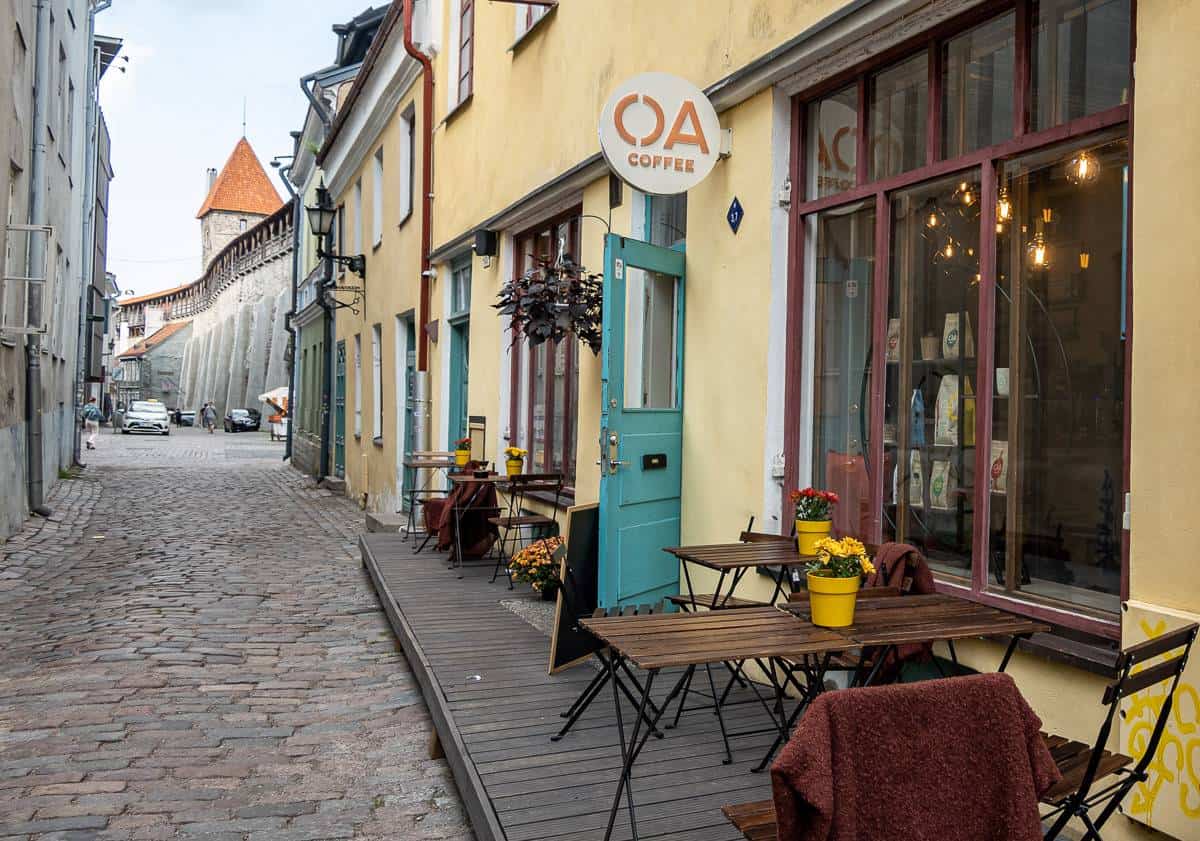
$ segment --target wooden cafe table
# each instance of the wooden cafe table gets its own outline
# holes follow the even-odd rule
[[[784,582],[789,569],[818,560],[817,556],[799,554],[795,542],[788,540],[701,545],[677,547],[668,547],[663,550],[673,555],[681,561],[684,583],[693,606],[714,609],[731,606],[734,592],[746,573],[755,568],[777,566],[779,571],[775,578],[774,592],[766,604],[773,604],[782,594]],[[690,568],[694,565],[717,572],[720,576],[711,595],[697,595],[693,585]]]
[[[608,664],[613,687],[617,693],[616,671],[624,663],[632,663],[647,672],[636,717],[627,736],[619,695],[614,694],[623,764],[604,839],[610,839],[623,793],[626,797],[633,839],[638,838],[630,772],[649,736],[657,730],[658,721],[683,689],[695,666],[731,660],[752,660],[759,664],[774,686],[776,704],[781,710],[786,684],[776,680],[777,668],[783,658],[818,663],[811,676],[817,683],[833,654],[856,647],[855,643],[832,631],[818,627],[772,606],[734,610],[587,618],[579,623],[610,646]],[[687,667],[662,703],[651,716],[650,692],[662,668]],[[782,740],[786,721],[781,713],[777,721],[772,705],[758,696]],[[778,669],[806,697],[809,690],[794,679],[794,670]],[[710,690],[716,694],[709,672]]]
[[[870,673],[856,675],[856,685],[866,685],[875,679],[889,652],[898,645],[1004,635],[1012,638],[997,670],[1004,671],[1020,639],[1050,629],[1048,625],[949,595],[933,594],[859,601],[853,626],[833,630],[811,624],[808,604],[801,602],[774,607],[582,619],[580,624],[610,646],[609,671],[614,672],[625,661],[647,671],[637,715],[627,739],[619,700],[613,681],[623,765],[604,840],[610,839],[623,793],[626,798],[633,838],[638,838],[630,775],[638,756],[662,715],[680,692],[693,666],[738,660],[756,662],[773,685],[779,718],[767,702],[758,697],[775,725],[777,737],[760,766],[764,768],[814,696],[823,690],[823,677],[834,654],[857,649],[873,649]],[[648,715],[651,687],[662,668],[687,667],[655,714]],[[800,701],[790,716],[784,717],[782,703],[788,684],[799,690]],[[798,671],[807,677],[803,684],[795,678]]]

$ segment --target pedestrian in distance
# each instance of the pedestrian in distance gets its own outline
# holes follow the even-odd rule
[[[95,397],[91,397],[85,406],[82,413],[85,428],[87,433],[86,442],[86,448],[90,450],[94,450],[97,437],[102,416]]]
[[[207,402],[202,410],[202,418],[204,425],[211,435],[215,432],[216,411],[213,402]]]

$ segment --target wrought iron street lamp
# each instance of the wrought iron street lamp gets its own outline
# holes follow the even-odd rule
[[[328,191],[322,182],[317,189],[317,205],[305,207],[311,229],[318,239],[317,255],[319,259],[328,259],[337,264],[345,266],[348,270],[365,280],[365,255],[340,255],[333,251],[333,247],[328,241],[333,229],[336,211],[331,202]]]

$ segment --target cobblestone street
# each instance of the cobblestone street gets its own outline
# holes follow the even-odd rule
[[[361,567],[356,542],[363,514],[348,501],[313,487],[281,460],[282,446],[263,434],[209,435],[194,429],[173,430],[171,437],[118,436],[105,427],[97,452],[84,452],[90,466],[77,478],[60,483],[51,497],[52,519],[33,520],[0,551],[0,837],[40,839],[183,839],[211,841],[338,839],[471,839],[447,764],[427,758],[431,727],[423,700]]]

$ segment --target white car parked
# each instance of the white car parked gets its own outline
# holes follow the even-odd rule
[[[123,435],[133,432],[139,432],[170,435],[170,425],[169,416],[166,408],[162,403],[155,401],[133,401],[124,415],[121,431]]]

